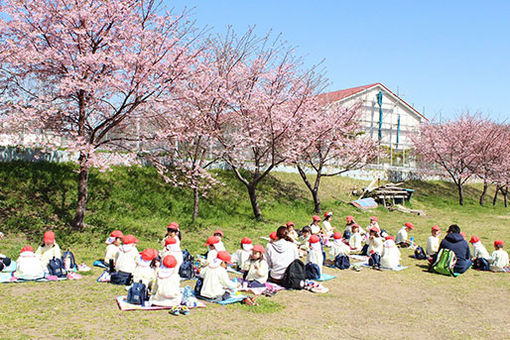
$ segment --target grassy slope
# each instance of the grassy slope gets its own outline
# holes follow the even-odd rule
[[[284,292],[271,299],[261,299],[262,308],[256,309],[238,305],[225,307],[211,306],[202,311],[192,313],[184,323],[164,312],[142,313],[120,313],[112,299],[123,292],[123,288],[94,283],[99,270],[79,281],[42,284],[1,285],[0,294],[0,317],[7,326],[0,329],[0,338],[49,335],[60,337],[107,337],[112,326],[117,330],[114,337],[153,336],[165,328],[168,335],[185,334],[193,337],[218,338],[246,336],[287,338],[297,335],[323,337],[387,337],[397,331],[396,337],[482,337],[496,331],[510,338],[506,321],[498,315],[510,315],[510,275],[485,273],[471,271],[456,280],[423,272],[422,263],[409,258],[410,252],[403,250],[403,263],[411,268],[401,273],[364,271],[360,272],[326,270],[341,277],[325,284],[331,291],[323,296],[300,292]],[[24,243],[36,245],[45,225],[54,228],[63,248],[71,246],[80,261],[89,263],[103,255],[103,242],[110,230],[117,228],[135,234],[141,241],[138,249],[157,245],[169,221],[177,219],[183,228],[184,236],[183,246],[194,252],[203,251],[203,240],[218,226],[225,231],[227,249],[234,250],[241,237],[265,235],[291,218],[300,227],[309,222],[312,205],[298,175],[278,173],[263,183],[260,196],[265,222],[256,224],[251,218],[251,208],[243,187],[228,172],[217,173],[225,185],[214,190],[202,204],[200,220],[194,225],[190,225],[191,194],[162,183],[152,168],[115,169],[112,173],[92,172],[90,180],[90,197],[86,222],[89,226],[84,233],[68,233],[65,226],[73,217],[76,184],[72,166],[41,163],[0,163],[0,230],[7,233],[6,239],[0,242],[0,251],[15,258]],[[498,237],[510,241],[510,210],[499,207],[479,207],[476,202],[481,188],[471,185],[466,191],[466,206],[456,206],[456,193],[453,185],[443,182],[409,183],[417,191],[411,207],[425,210],[428,215],[418,217],[400,213],[390,213],[381,208],[371,212],[359,212],[343,202],[350,199],[348,192],[355,186],[363,186],[363,182],[338,177],[324,179],[322,197],[324,209],[334,211],[337,224],[343,224],[342,217],[351,213],[364,225],[369,215],[378,214],[382,227],[394,234],[407,219],[413,221],[418,229],[412,234],[423,245],[432,224],[444,226],[457,222],[467,234],[477,233],[490,251],[490,243]],[[452,324],[430,329],[430,324],[438,323],[441,318]],[[291,313],[292,317],[274,326],[273,320],[287,317]],[[378,321],[365,325],[366,319],[375,315]],[[500,301],[498,313],[494,313],[494,301]],[[442,315],[438,315],[436,306],[444,304]],[[56,315],[62,320],[58,324],[50,322]],[[47,329],[41,333],[40,323],[45,323]],[[468,316],[460,315],[465,309],[470,311]]]

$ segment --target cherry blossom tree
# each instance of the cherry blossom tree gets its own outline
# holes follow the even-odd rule
[[[24,129],[35,135],[50,135],[55,137],[34,140],[33,145],[50,148],[55,146],[55,140],[65,140],[64,145],[70,153],[77,153],[79,166],[77,207],[73,227],[83,229],[88,189],[89,170],[91,166],[104,167],[113,157],[127,163],[134,160],[132,143],[137,141],[135,122],[144,120],[158,108],[172,101],[174,90],[184,82],[189,68],[196,62],[196,52],[192,47],[195,32],[183,17],[161,12],[154,0],[92,0],[74,1],[52,0],[5,0],[0,3],[0,77],[1,90],[0,107],[11,131]]]
[[[421,160],[425,164],[434,164],[439,168],[437,174],[450,177],[457,187],[458,191],[460,205],[464,204],[463,188],[467,181],[478,172],[477,163],[480,153],[480,144],[483,139],[488,137],[483,135],[483,127],[487,124],[486,120],[476,116],[465,114],[455,120],[439,124],[437,123],[426,123],[421,126],[419,136],[413,139],[415,149]]]
[[[336,104],[322,103],[319,95],[319,103],[326,106],[317,112],[317,118],[313,125],[309,127],[309,133],[314,137],[311,141],[300,153],[296,161],[296,166],[301,177],[312,195],[314,203],[314,210],[317,214],[321,212],[319,193],[321,177],[338,175],[351,170],[360,169],[377,156],[377,145],[372,139],[364,135],[363,130],[356,119],[359,111],[360,104],[349,107],[340,106]],[[315,176],[313,184],[307,176],[307,170],[312,170]]]

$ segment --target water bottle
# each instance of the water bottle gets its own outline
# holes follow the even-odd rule
[[[65,257],[67,258],[64,258],[64,267],[66,271],[69,271],[71,267],[71,261],[69,257]]]

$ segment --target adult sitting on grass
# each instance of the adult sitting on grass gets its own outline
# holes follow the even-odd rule
[[[266,247],[266,260],[270,270],[269,281],[279,284],[280,283],[287,268],[294,260],[299,259],[298,251],[297,247],[288,236],[288,230],[286,226],[282,226],[277,229],[277,240],[268,244]]]
[[[449,227],[446,237],[442,240],[438,250],[445,249],[449,249],[453,251],[456,255],[457,261],[454,268],[454,273],[461,274],[467,271],[472,265],[470,249],[468,243],[461,234],[460,226],[454,224]],[[433,261],[434,263],[436,259],[434,255]]]

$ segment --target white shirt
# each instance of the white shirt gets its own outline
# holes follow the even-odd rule
[[[426,249],[426,254],[429,256],[431,256],[437,253],[439,248],[439,238],[435,236],[431,235],[430,235],[427,240]]]
[[[33,252],[29,251],[24,251],[26,252],[21,253],[17,260],[17,268],[14,274],[15,277],[30,280],[36,279],[44,277],[44,272],[42,264],[39,258]]]
[[[352,234],[349,240],[349,244],[351,248],[355,251],[361,251],[362,249],[362,237],[360,233],[358,232],[353,234]]]
[[[383,242],[381,238],[379,237],[373,237],[371,240],[370,238],[367,244],[369,244],[368,245],[367,253],[370,257],[372,249],[376,254],[381,255],[382,255],[383,247]]]
[[[256,280],[260,283],[266,283],[268,277],[269,269],[268,265],[266,261],[262,259],[254,261],[253,260],[247,261],[244,264],[243,270],[247,271],[246,280],[248,281],[252,281]],[[258,269],[255,269],[255,265],[257,265]]]
[[[140,256],[136,246],[130,244],[121,246],[115,260],[115,266],[116,270],[128,273],[133,273],[135,270],[137,265],[137,261]]]
[[[324,258],[323,254],[322,253],[321,247],[319,242],[310,245],[310,249],[311,248],[308,252],[306,260],[306,263],[312,263],[318,265],[320,273],[321,276],[322,274],[322,269]]]
[[[334,259],[339,255],[344,256],[348,256],[350,252],[350,247],[340,240],[334,240],[331,244],[329,255]]]
[[[112,259],[115,261],[115,259],[117,256],[118,251],[119,253],[120,247],[113,244],[109,244],[106,248],[104,262],[107,264],[109,264],[109,260]]]
[[[406,230],[406,227],[402,227],[404,228],[400,229],[395,238],[395,243],[397,244],[408,241],[407,240],[408,234]]]
[[[489,261],[491,265],[491,270],[498,269],[503,269],[503,268],[508,266],[509,264],[509,257],[507,252],[503,249],[500,249],[493,252],[491,257]]]
[[[317,225],[314,224],[310,225],[310,227],[313,235],[314,234],[318,234],[320,231],[320,227]]]
[[[182,295],[180,291],[180,277],[178,273],[178,268],[176,267],[171,269],[165,268],[160,269],[153,288],[153,292],[150,298],[150,304],[161,306],[173,306],[180,305],[182,299]]]
[[[329,221],[324,220],[322,223],[323,228],[325,232],[328,236],[333,233],[333,228],[330,223]]]
[[[245,263],[246,262],[247,262],[249,258],[252,253],[252,251],[246,251],[243,249],[238,249],[235,254],[234,252],[232,259],[232,262],[236,264],[241,268],[243,268]]]
[[[36,256],[38,256],[45,272],[48,272],[47,266],[52,258],[61,258],[61,252],[60,248],[57,243],[52,244],[54,245],[47,247],[49,246],[43,245],[44,246],[39,246],[36,252],[35,253]]]
[[[480,241],[475,243],[473,243],[473,258],[482,258],[488,260],[490,259],[490,256],[487,250]]]
[[[394,241],[390,239],[385,241],[383,245],[383,249],[380,262],[382,267],[392,269],[399,267],[401,254]]]
[[[232,281],[231,281],[226,270],[220,264],[222,260],[217,260],[210,264],[201,271],[200,275],[203,279],[203,285],[200,294],[206,298],[215,299],[221,297],[225,293],[227,289],[235,289],[238,285]]]

